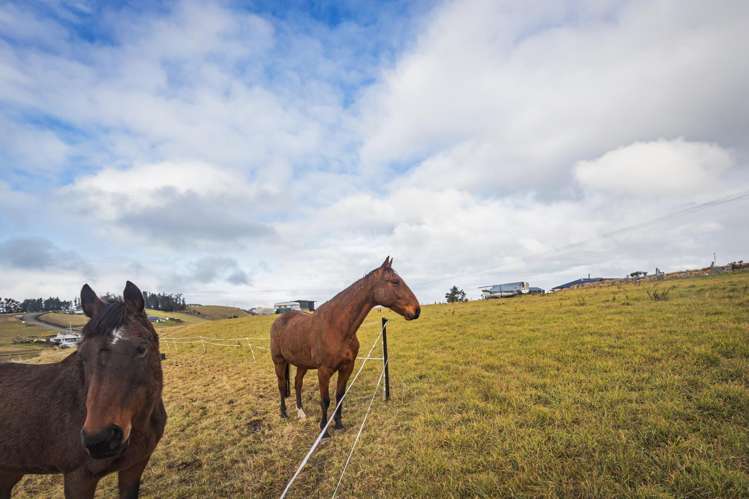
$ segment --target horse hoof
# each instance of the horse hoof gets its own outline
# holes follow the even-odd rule
[[[342,422],[336,422],[334,426],[335,429],[338,430],[342,430],[345,428]]]
[[[304,420],[306,419],[306,414],[302,408],[297,408],[297,414],[299,419]]]
[[[282,419],[288,419],[288,417],[287,413],[283,412],[279,414]]]

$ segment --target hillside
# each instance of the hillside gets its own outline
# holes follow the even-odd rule
[[[50,335],[50,331],[38,326],[25,324],[19,318],[21,314],[0,314],[0,362],[8,360],[12,358],[34,356],[37,352],[42,350],[43,346],[31,344],[13,344],[13,338],[20,337],[45,336]]]
[[[68,314],[60,312],[48,312],[40,315],[37,319],[43,322],[65,328],[70,327],[76,329],[80,329],[88,322],[89,318],[82,314]]]
[[[749,497],[749,272],[665,282],[658,290],[671,289],[665,301],[649,299],[650,286],[617,285],[495,301],[423,306],[421,319],[407,323],[389,311],[392,394],[387,404],[378,395],[341,487],[343,497],[542,496]],[[309,419],[280,421],[275,375],[267,351],[269,327],[274,317],[246,317],[173,327],[163,333],[166,405],[170,417],[165,436],[144,476],[143,497],[229,496],[236,497],[277,497],[316,436],[319,413],[316,373],[306,376],[304,398]],[[375,386],[380,366],[372,361],[352,389],[343,415],[347,430],[337,433],[314,455],[293,488],[292,497],[330,496]],[[21,497],[62,495],[62,477],[26,477],[16,490]],[[362,326],[359,336],[364,354],[378,334],[380,314],[375,310]],[[195,339],[199,337],[253,339],[177,345],[168,338]],[[100,495],[113,495],[116,480],[109,476],[100,487]]]
[[[204,319],[211,320],[228,319],[248,316],[249,314],[243,310],[237,307],[222,306],[214,305],[188,305],[187,312]]]

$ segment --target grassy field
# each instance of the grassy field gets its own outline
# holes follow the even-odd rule
[[[82,314],[68,314],[60,312],[49,312],[43,314],[38,317],[38,320],[64,328],[66,328],[70,325],[73,329],[80,329],[89,321],[88,317]]]
[[[215,320],[235,318],[248,316],[249,314],[240,308],[234,307],[211,305],[189,305],[187,311],[189,313],[208,320]]]
[[[184,325],[195,324],[203,322],[206,320],[189,313],[181,312],[168,312],[151,309],[147,309],[146,312],[148,316],[161,317],[166,317],[177,320],[159,323],[158,322],[157,327],[167,327]]]
[[[88,317],[81,314],[67,314],[60,312],[48,312],[39,316],[39,320],[61,327],[66,328],[70,325],[75,329],[81,329],[88,321]],[[157,325],[161,327],[199,323],[206,320],[188,313],[178,312],[167,312],[150,309],[146,309],[149,316],[162,317],[168,317],[176,320],[160,323]]]
[[[168,317],[176,320],[158,324],[162,327],[198,323],[207,320],[216,320],[241,317],[249,315],[239,308],[233,307],[191,305],[186,312],[168,312],[150,309],[146,309],[149,316],[162,317]],[[67,328],[69,324],[76,329],[82,328],[89,319],[85,315],[67,314],[60,312],[50,312],[41,315],[38,319],[60,327]]]
[[[35,355],[35,352],[40,351],[43,347],[39,345],[27,344],[14,344],[13,339],[17,337],[46,336],[50,334],[49,330],[37,326],[24,324],[19,318],[21,314],[0,314],[0,362],[7,360],[15,355],[24,356]]]
[[[749,273],[663,282],[658,289],[671,289],[666,300],[655,301],[648,297],[649,286],[627,285],[565,291],[554,295],[423,307],[421,319],[408,323],[386,310],[381,313],[393,319],[389,331],[393,399],[386,403],[377,396],[360,442],[338,492],[345,497],[531,496],[536,497],[749,497]],[[165,399],[170,418],[164,438],[145,473],[142,494],[148,497],[278,497],[317,434],[318,396],[315,371],[308,373],[304,399],[309,419],[279,420],[276,381],[266,347],[272,317],[248,317],[169,328],[168,337],[258,338],[251,352],[249,346],[174,345],[164,340]],[[331,496],[380,372],[376,362],[370,362],[352,389],[343,416],[348,429],[338,432],[315,453],[292,490],[292,497]],[[61,477],[27,477],[16,489],[21,497],[62,496]],[[379,332],[380,311],[373,311],[359,333],[364,354]],[[99,495],[112,496],[116,480],[111,476],[100,484]]]

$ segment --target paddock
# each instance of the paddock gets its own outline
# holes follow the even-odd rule
[[[373,310],[359,331],[363,355],[379,334],[382,314],[390,318],[389,333],[391,400],[383,402],[377,385],[383,362],[367,362],[346,400],[346,431],[336,432],[314,452],[290,490],[289,497],[331,497],[376,388],[378,392],[337,494],[342,497],[388,496],[543,495],[606,496],[618,495],[749,496],[749,272],[675,280],[667,301],[650,300],[645,287],[622,284],[507,300],[424,306],[420,320],[408,322],[390,313]],[[228,496],[279,497],[318,434],[317,417],[279,419],[276,380],[267,348],[272,317],[259,316],[163,328],[165,403],[170,416],[165,435],[142,479],[143,497]],[[61,496],[61,476],[27,476],[15,489],[18,497]],[[316,381],[305,385],[304,404],[316,408],[318,396]],[[116,483],[110,477],[100,484],[100,495],[112,495]],[[60,353],[45,353],[41,362]]]

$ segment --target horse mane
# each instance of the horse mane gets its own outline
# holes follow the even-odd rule
[[[374,275],[377,271],[381,270],[381,267],[377,267],[371,271],[366,274],[361,278],[342,290],[333,297],[318,307],[317,310],[323,309],[328,305],[342,298],[346,295],[353,292],[358,290],[368,284],[370,280]]]
[[[118,327],[122,326],[125,321],[126,311],[125,305],[122,301],[116,300],[107,303],[103,312],[90,319],[83,329],[83,335],[87,336],[102,335]]]

